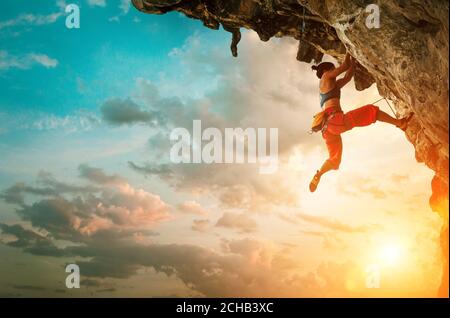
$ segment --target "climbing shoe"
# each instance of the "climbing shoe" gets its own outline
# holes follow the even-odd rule
[[[399,128],[404,131],[406,131],[406,130],[408,126],[409,121],[410,121],[414,114],[412,113],[411,113],[405,117],[401,119],[401,123],[398,125],[396,126]]]
[[[309,186],[309,188],[311,192],[315,192],[319,183],[320,179],[321,175],[320,177],[319,171],[317,171],[310,183]]]

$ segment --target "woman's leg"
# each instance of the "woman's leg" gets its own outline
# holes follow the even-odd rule
[[[381,112],[377,106],[369,104],[350,111],[344,114],[344,122],[346,130],[350,130],[356,127],[362,127],[370,125],[376,122],[378,118],[378,114]]]
[[[397,126],[401,125],[402,121],[401,119],[398,119],[391,116],[383,111],[379,110],[378,110],[376,118],[379,121],[391,124]]]
[[[408,123],[410,120],[412,116],[412,114],[409,115],[403,118],[399,119],[391,117],[390,115],[380,110],[379,109],[377,116],[377,120],[380,121],[388,123],[394,125],[399,128],[403,130],[406,130]]]
[[[328,159],[323,163],[323,164],[320,169],[317,173],[319,176],[320,177],[327,172],[332,170],[336,170],[336,166],[333,162]]]
[[[323,163],[323,164],[320,169],[320,170],[317,171],[310,183],[309,187],[311,192],[314,192],[317,188],[318,185],[320,181],[321,176],[327,172],[331,170],[335,170],[336,169],[334,164],[328,159]]]
[[[367,126],[377,121],[388,123],[396,126],[403,130],[405,130],[408,123],[412,115],[406,117],[401,119],[394,118],[385,112],[380,110],[377,106],[369,104],[353,110],[348,112],[344,114],[344,120],[347,131],[355,127],[360,127]]]
[[[342,155],[342,139],[340,135],[336,135],[328,133],[327,131],[322,135],[325,140],[329,154],[329,158],[324,162],[320,169],[316,173],[310,183],[309,187],[311,192],[315,191],[320,181],[321,176],[327,172],[331,170],[337,170],[340,164]]]

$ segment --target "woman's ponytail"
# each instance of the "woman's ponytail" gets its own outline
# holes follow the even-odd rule
[[[316,71],[316,74],[319,79],[322,77],[323,73],[329,70],[334,68],[334,64],[330,62],[323,62],[318,65],[314,65],[310,68],[315,71]]]

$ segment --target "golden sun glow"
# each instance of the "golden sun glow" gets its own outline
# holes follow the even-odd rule
[[[399,263],[401,259],[402,253],[402,249],[400,245],[396,243],[391,243],[383,245],[379,250],[378,253],[378,257],[380,261],[384,264],[389,265],[394,265]]]

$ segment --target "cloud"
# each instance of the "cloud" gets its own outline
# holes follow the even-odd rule
[[[247,238],[242,239],[226,240],[222,243],[222,247],[226,252],[238,254],[243,256],[251,262],[249,263],[258,264],[263,264],[266,266],[270,266],[274,259],[276,252],[276,247],[274,243],[270,242],[260,241]]]
[[[244,233],[248,233],[256,231],[258,226],[256,222],[246,214],[240,214],[229,212],[225,212],[219,220],[217,221],[216,226],[219,227],[223,227],[232,229],[236,229]]]
[[[120,20],[123,16],[127,15],[130,9],[131,5],[131,0],[120,0],[119,6],[120,12],[118,15],[113,16],[108,19],[111,22],[120,22]]]
[[[97,114],[84,109],[79,109],[70,114],[62,116],[50,113],[46,113],[39,111],[27,111],[20,114],[6,113],[0,114],[0,117],[3,121],[5,126],[0,129],[0,135],[2,132],[2,128],[6,132],[21,130],[44,131],[51,131],[58,130],[66,134],[70,134],[80,132],[89,131],[99,127],[101,121]]]
[[[158,113],[150,110],[146,110],[142,109],[135,103],[129,99],[122,100],[117,98],[106,101],[100,108],[103,118],[107,123],[120,126],[125,124],[146,123],[155,125],[159,123],[160,119]]]
[[[379,225],[371,225],[351,226],[343,223],[337,220],[332,219],[327,217],[318,216],[309,214],[301,213],[296,213],[294,216],[300,220],[326,228],[332,230],[340,232],[349,233],[364,233],[376,229],[380,227]]]
[[[104,289],[96,290],[96,292],[115,292],[118,290],[115,288],[106,288]]]
[[[8,203],[21,205],[25,205],[25,201],[24,199],[26,194],[32,194],[38,196],[50,197],[52,196],[57,197],[63,194],[85,194],[99,191],[98,188],[91,186],[79,186],[60,182],[54,179],[52,175],[42,170],[38,175],[36,182],[38,186],[29,185],[22,182],[18,182],[12,186],[11,186],[0,192],[0,198]]]
[[[186,201],[177,205],[178,210],[183,213],[189,214],[200,215],[204,216],[209,214],[209,211],[202,207],[198,202],[191,200],[190,201]]]
[[[364,193],[370,195],[376,199],[382,199],[387,197],[386,190],[379,186],[379,185],[373,178],[367,177],[363,177],[359,175],[355,175],[351,177],[351,181],[349,183],[349,177],[345,178],[341,176],[338,179],[338,190],[342,193],[353,196],[360,196]]]
[[[322,246],[323,248],[331,253],[336,253],[334,252],[342,253],[343,250],[347,249],[348,245],[346,243],[338,234],[338,232],[332,231],[327,232],[311,231],[306,231],[304,230],[300,233],[307,235],[315,237],[318,237],[322,239]]]
[[[390,177],[393,182],[395,182],[399,183],[404,182],[409,180],[409,176],[407,175],[396,174],[392,174],[391,177]]]
[[[209,229],[210,225],[210,221],[207,219],[196,219],[198,220],[193,220],[193,222],[191,228],[194,231],[201,232],[205,232]]]
[[[58,61],[55,59],[53,59],[44,54],[30,54],[30,58],[43,66],[47,68],[53,68],[57,66],[58,65]]]
[[[94,6],[105,7],[106,5],[106,0],[87,0],[89,6]]]
[[[78,168],[80,177],[88,180],[94,183],[102,185],[121,185],[126,184],[126,180],[118,175],[107,175],[103,170],[99,168],[91,167],[86,164],[81,164]]]
[[[99,126],[100,120],[96,114],[83,110],[79,110],[73,114],[64,116],[59,116],[52,114],[30,114],[34,118],[29,119],[30,123],[21,124],[19,127],[21,129],[29,129],[42,131],[55,130],[60,129],[67,133],[72,133],[82,131],[88,131],[93,129]]]
[[[101,286],[101,282],[99,280],[93,279],[82,279],[80,283],[80,285],[88,287],[97,287]]]
[[[101,237],[123,236],[132,238],[135,234],[144,233],[149,234],[148,227],[170,218],[169,211],[170,207],[158,196],[142,189],[136,189],[126,182],[122,177],[115,175],[107,175],[100,169],[92,168],[87,165],[81,165],[79,169],[81,177],[97,185],[76,186],[62,183],[55,180],[48,173],[41,173],[37,181],[38,186],[30,186],[19,182],[3,191],[1,197],[8,203],[17,204],[21,207],[16,210],[24,221],[29,221],[33,227],[47,231],[56,239],[62,239],[82,242],[94,235]],[[24,198],[25,194],[32,194],[45,199],[27,205]],[[10,228],[6,228],[9,234],[13,234]],[[78,194],[73,198],[71,194]]]
[[[256,212],[263,210],[269,211],[271,207],[275,207],[281,205],[295,205],[298,201],[298,196],[292,186],[292,178],[297,174],[288,169],[282,168],[274,175],[260,175],[256,165],[248,164],[232,165],[234,164],[218,164],[214,165],[194,164],[184,165],[167,163],[158,164],[149,162],[140,165],[130,161],[129,166],[138,173],[150,176],[156,176],[163,180],[176,189],[190,193],[209,193],[214,195],[221,203],[225,207],[246,209]]]
[[[7,203],[14,204],[24,204],[24,193],[28,193],[42,195],[50,195],[55,194],[54,189],[48,189],[36,188],[31,186],[25,185],[27,184],[21,182],[17,182],[17,183],[4,190],[0,193],[0,197]]]
[[[78,246],[69,248],[72,253],[82,255],[86,257],[92,257],[92,261],[86,262],[78,262],[85,275],[95,277],[111,277],[124,278],[133,275],[140,266],[152,267],[168,275],[175,275],[188,286],[192,289],[208,297],[229,297],[237,294],[247,297],[259,295],[300,295],[301,286],[290,283],[288,271],[297,267],[296,263],[291,261],[285,254],[285,250],[268,243],[251,240],[242,241],[233,240],[224,242],[224,253],[192,245],[162,244],[124,246],[120,245],[98,251],[88,247]]]
[[[23,290],[36,291],[44,291],[46,288],[40,286],[24,285],[13,285],[11,286],[15,289]]]
[[[0,50],[0,70],[18,69],[25,70],[32,68],[34,65],[38,65],[42,66],[46,68],[54,68],[58,65],[58,61],[44,54],[30,53],[25,55],[17,56],[11,56],[8,52],[4,50]]]
[[[16,238],[16,240],[8,241],[4,242],[6,245],[14,247],[26,247],[32,244],[33,245],[40,241],[45,241],[47,238],[43,235],[30,230],[25,229],[20,224],[10,225],[0,223],[0,229],[2,232],[4,234],[12,236]]]
[[[148,175],[152,176],[156,175],[165,180],[169,180],[173,178],[173,172],[171,168],[171,165],[167,164],[152,164],[148,163],[142,166],[140,166],[130,161],[129,163],[128,161],[128,166],[132,169],[144,175]]]
[[[57,12],[46,15],[29,14],[28,13],[22,14],[17,17],[16,18],[4,21],[0,21],[0,30],[6,28],[20,26],[39,26],[44,25],[51,24],[55,22],[63,15],[62,12]]]
[[[129,12],[131,5],[131,0],[121,0],[119,6],[119,7],[121,10],[123,14],[127,14]]]
[[[67,8],[67,4],[66,0],[57,0],[56,2],[56,6],[61,10],[65,10],[66,6]]]
[[[250,240],[241,242],[237,240],[223,242],[224,253],[193,245],[183,244],[142,244],[117,237],[112,237],[108,240],[103,240],[94,235],[91,240],[79,245],[64,247],[59,255],[53,252],[45,254],[34,245],[22,250],[37,255],[82,257],[90,260],[80,260],[76,262],[82,269],[85,280],[81,282],[90,286],[96,286],[98,282],[92,278],[128,278],[136,274],[141,267],[150,267],[169,276],[175,275],[191,289],[205,296],[229,296],[236,295],[237,290],[241,296],[256,296],[262,292],[268,295],[279,295],[279,291],[283,289],[282,295],[292,295],[297,294],[300,286],[292,286],[283,279],[289,277],[289,269],[295,268],[295,262],[290,261],[284,250],[278,248],[272,244]]]

